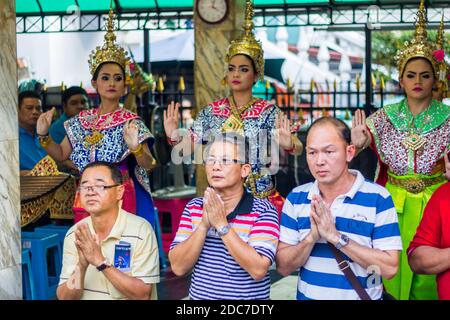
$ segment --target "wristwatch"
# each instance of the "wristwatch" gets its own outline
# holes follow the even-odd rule
[[[227,225],[223,226],[218,229],[216,229],[217,234],[221,237],[225,235],[230,231],[230,227],[228,223]]]
[[[338,243],[336,243],[335,247],[338,249],[340,249],[348,244],[350,239],[349,238],[347,235],[340,233],[340,235]]]
[[[111,265],[106,257],[105,259],[101,264],[96,267],[97,270],[100,271],[100,272],[109,267],[111,267]]]

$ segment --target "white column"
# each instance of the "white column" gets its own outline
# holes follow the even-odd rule
[[[299,27],[299,38],[297,44],[298,54],[296,54],[300,57],[307,57],[308,53],[308,50],[310,46],[310,41],[309,36],[307,32],[306,27]]]
[[[0,123],[2,130],[0,130],[0,161],[1,165],[0,176],[0,252],[1,256],[0,263],[0,299],[21,299],[22,295],[20,227],[20,195],[18,149],[17,80],[16,41],[15,0],[0,0],[0,7],[0,110],[1,118]]]
[[[325,71],[329,71],[329,66],[330,56],[328,48],[325,41],[323,41],[320,46],[318,54],[319,68]]]
[[[276,37],[276,43],[279,48],[283,51],[288,51],[288,33],[286,28],[284,27],[279,27],[277,28]]]
[[[352,68],[350,59],[347,53],[343,53],[340,60],[339,69],[340,77],[343,82],[349,81],[351,78],[351,72]]]

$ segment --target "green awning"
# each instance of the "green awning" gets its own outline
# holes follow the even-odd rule
[[[71,14],[77,5],[82,13],[103,13],[107,12],[109,8],[110,0],[16,0],[16,12],[17,16],[43,15],[50,15]],[[418,5],[420,1],[402,0],[254,0],[256,8],[275,7],[301,7],[328,6],[328,5],[336,7],[348,5],[368,5],[375,4],[380,6],[392,4],[400,4]],[[194,0],[113,0],[114,9],[118,6],[117,12],[143,12],[147,11],[151,12],[156,10],[167,11],[178,10],[183,9],[192,10],[193,6]],[[434,5],[448,3],[448,0],[427,0]]]

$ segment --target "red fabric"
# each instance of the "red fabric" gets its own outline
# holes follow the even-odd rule
[[[242,119],[251,118],[259,118],[260,116],[265,110],[275,106],[270,102],[263,99],[258,99],[251,108],[242,113]],[[215,101],[211,103],[212,111],[213,116],[220,116],[226,118],[231,117],[231,109],[228,97]]]
[[[138,115],[133,113],[126,109],[122,108],[112,113],[109,113],[98,116],[99,107],[94,109],[90,109],[84,110],[79,113],[79,119],[82,126],[86,129],[92,130],[93,129],[99,130],[99,131],[117,126],[127,121],[135,119],[139,119]],[[95,125],[93,127],[93,121],[95,121]],[[95,118],[97,120],[91,120]]]
[[[387,172],[388,166],[384,164],[381,160],[380,156],[377,149],[373,135],[369,128],[370,127],[365,126],[367,130],[371,136],[371,141],[370,148],[374,151],[376,155],[378,160],[379,170],[378,175],[375,182],[383,186],[385,186],[387,182],[388,177]]]
[[[277,211],[280,219],[281,215],[281,214],[285,199],[282,197],[278,191],[275,191],[273,194],[268,197],[268,200],[273,204]]]
[[[418,246],[428,246],[442,249],[450,247],[450,183],[446,183],[437,189],[429,201],[425,209],[422,220],[410,245],[407,252],[409,256]],[[437,276],[437,286],[439,299],[446,300],[450,300],[450,269],[438,275]]]

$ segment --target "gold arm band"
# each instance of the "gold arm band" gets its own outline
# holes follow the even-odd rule
[[[143,153],[143,148],[142,144],[139,144],[139,145],[136,150],[131,150],[130,148],[131,153],[133,153],[136,158],[141,156]]]
[[[40,144],[44,149],[48,147],[48,146],[53,140],[50,135],[45,135],[47,136],[39,136],[39,140]]]

